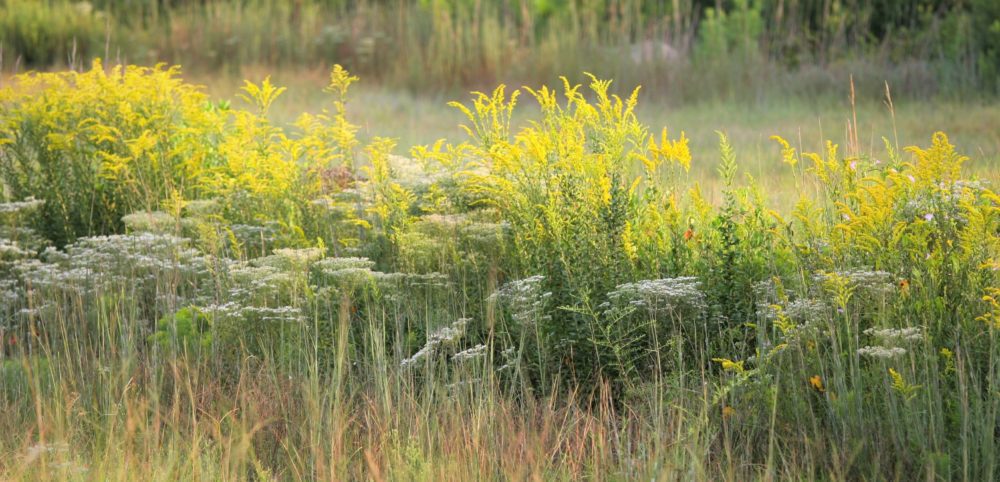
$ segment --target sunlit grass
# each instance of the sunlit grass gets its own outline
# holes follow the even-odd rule
[[[996,178],[995,105],[896,103],[892,114],[876,95],[858,101],[786,99],[778,103],[683,103],[610,95],[608,81],[534,89],[499,88],[446,108],[443,100],[367,88],[344,95],[355,79],[337,65],[326,75],[290,71],[273,78],[252,73],[237,93],[226,79],[210,81],[206,97],[165,69],[109,69],[97,64],[89,71],[20,77],[0,94],[0,173],[5,188],[0,213],[0,477],[6,480],[552,480],[995,479],[1000,473],[996,434],[1000,427],[1000,196],[969,171]]]

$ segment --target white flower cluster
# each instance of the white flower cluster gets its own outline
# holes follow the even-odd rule
[[[77,290],[101,288],[113,283],[134,286],[175,275],[195,276],[205,273],[205,260],[198,251],[189,247],[186,239],[168,235],[143,233],[135,235],[119,235],[82,238],[62,251],[50,247],[41,254],[44,261],[27,258],[13,267],[30,286],[61,288]]]
[[[486,345],[482,344],[479,344],[475,346],[457,353],[452,356],[452,361],[459,363],[479,359],[485,356],[487,349]]]
[[[882,329],[871,328],[864,330],[864,334],[869,336],[878,341],[881,345],[867,346],[859,349],[857,353],[862,356],[881,359],[893,359],[907,354],[907,349],[898,345],[916,342],[922,340],[924,336],[923,331],[921,327],[908,327],[898,329],[894,328]]]
[[[241,243],[250,246],[270,246],[275,240],[279,231],[275,226],[267,225],[263,226],[240,224],[233,224],[228,227],[235,238]]]
[[[375,263],[368,258],[358,257],[335,257],[333,258],[325,258],[316,262],[313,266],[320,275],[323,280],[345,289],[354,289],[362,286],[371,281],[376,275],[373,270]]]
[[[0,279],[0,306],[4,306],[8,307],[13,305],[19,298],[19,294],[17,290],[17,284],[16,280],[10,279]]]
[[[863,333],[879,340],[884,343],[890,344],[916,342],[923,339],[923,331],[921,327],[909,327],[897,329],[895,328],[883,329],[878,329],[872,328],[866,329]]]
[[[15,241],[10,240],[6,238],[0,238],[0,260],[7,260],[31,257],[35,254],[34,252],[25,248]]]
[[[832,273],[838,276],[847,279],[856,293],[872,296],[881,296],[890,294],[894,292],[896,288],[895,277],[890,273],[884,271],[856,268],[852,269],[840,271]],[[822,283],[827,281],[832,277],[830,273],[819,273],[814,278],[817,282]]]
[[[545,277],[541,275],[536,275],[524,279],[512,281],[504,285],[496,292],[490,295],[490,299],[499,302],[509,310],[513,320],[522,325],[529,325],[541,321],[546,321],[552,317],[545,314],[547,303],[553,293],[544,291],[544,285]]]
[[[251,319],[264,322],[295,323],[304,322],[305,318],[300,308],[291,306],[284,306],[272,307],[247,305],[236,301],[230,301],[222,304],[209,304],[198,308],[201,312],[215,320],[224,319]]]
[[[704,294],[700,288],[701,283],[694,277],[676,277],[641,281],[619,285],[612,291],[607,294],[610,301],[619,305],[624,304],[646,309],[653,314],[661,311],[676,312],[682,309],[690,309],[696,312],[702,312],[707,309],[707,305]]]
[[[246,306],[242,308],[240,315],[244,317],[252,317],[255,319],[266,322],[293,323],[302,323],[305,319],[300,308],[290,306],[268,307]]]
[[[91,282],[97,282],[95,274],[89,267],[83,266],[74,267],[53,263],[47,263],[37,259],[29,259],[15,265],[14,269],[28,286],[35,289],[61,289],[73,291],[85,291],[96,286]]]
[[[228,292],[230,299],[249,301],[276,298],[280,298],[289,293],[296,283],[303,279],[304,273],[298,273],[280,266],[278,261],[270,257],[264,257],[237,264],[229,268],[228,272],[230,285]]]
[[[0,215],[5,214],[18,214],[32,211],[41,207],[46,202],[43,200],[38,200],[33,197],[29,197],[23,201],[15,202],[8,202],[0,203]]]
[[[828,315],[830,311],[830,307],[823,301],[809,298],[800,298],[788,302],[784,307],[785,314],[792,320],[801,321],[806,321],[819,319]]]
[[[226,318],[240,316],[244,307],[239,303],[234,301],[231,301],[220,304],[210,304],[199,307],[199,311],[208,316]]]
[[[305,266],[322,259],[325,255],[325,249],[316,247],[311,248],[303,248],[299,249],[283,248],[274,250],[274,255],[279,258],[284,260],[296,266]]]
[[[407,368],[412,366],[424,359],[434,356],[443,346],[456,342],[465,334],[465,330],[470,319],[466,318],[460,318],[448,326],[442,327],[428,335],[425,345],[417,352],[412,356],[404,360],[400,363],[401,368]]]
[[[881,359],[886,360],[901,357],[907,353],[906,349],[899,347],[867,346],[865,346],[857,350],[858,355],[866,357]]]
[[[989,186],[988,181],[976,180],[958,180],[951,182],[941,182],[934,186],[932,190],[918,193],[915,197],[907,201],[899,210],[900,216],[906,220],[931,222],[936,220],[953,221],[961,227],[967,223],[966,213],[962,205],[964,201],[971,202],[980,199]]]

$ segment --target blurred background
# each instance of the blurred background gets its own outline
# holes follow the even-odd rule
[[[640,115],[656,132],[663,126],[688,132],[694,152],[715,156],[716,130],[727,131],[753,173],[765,174],[777,153],[767,138],[773,133],[797,140],[806,150],[821,150],[823,139],[842,140],[847,118],[855,113],[875,156],[884,136],[897,137],[902,144],[926,143],[934,130],[946,130],[959,147],[978,161],[969,166],[995,178],[1000,150],[1000,0],[369,0],[0,0],[0,70],[7,75],[31,69],[83,68],[95,57],[134,64],[182,64],[187,78],[204,86],[215,96],[234,99],[244,77],[257,81],[268,75],[289,89],[271,115],[288,122],[300,113],[320,109],[329,66],[338,62],[363,79],[349,108],[365,134],[398,137],[402,146],[429,143],[440,137],[460,140],[460,114],[445,106],[447,100],[466,99],[468,90],[489,89],[502,82],[515,86],[556,85],[561,74],[582,83],[584,71],[613,80],[620,94],[641,84]],[[896,113],[888,111],[887,87]],[[850,100],[852,77],[855,90],[854,106]],[[714,161],[702,172],[711,177]]]

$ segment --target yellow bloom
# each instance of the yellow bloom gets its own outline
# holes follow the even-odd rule
[[[824,384],[820,375],[813,375],[809,380],[812,387],[817,391],[821,393],[825,392]]]
[[[745,371],[744,365],[744,361],[735,362],[729,359],[721,358],[713,358],[712,361],[719,363],[724,371],[734,371],[738,373],[741,373]]]
[[[777,135],[773,135],[770,139],[774,140],[781,145],[782,161],[794,167],[797,163],[796,152],[795,148],[791,147],[789,143],[783,138]]]

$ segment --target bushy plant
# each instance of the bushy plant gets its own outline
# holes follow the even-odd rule
[[[178,68],[121,66],[107,70],[96,60],[90,71],[29,74],[18,76],[2,96],[3,112],[0,116],[0,173],[8,195],[16,199],[34,196],[45,201],[40,226],[47,237],[61,247],[79,237],[121,232],[121,216],[137,211],[158,209],[160,202],[174,192],[194,197],[200,173],[218,159],[214,149],[225,123],[221,113],[209,106],[205,94],[178,79]]]

